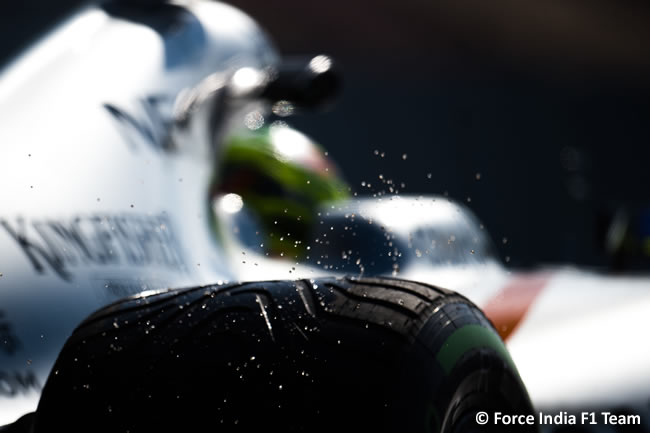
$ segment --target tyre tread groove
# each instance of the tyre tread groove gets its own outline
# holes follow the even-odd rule
[[[369,305],[381,306],[389,309],[396,313],[398,313],[415,318],[420,314],[408,308],[392,302],[388,300],[362,296],[349,291],[343,286],[328,281],[325,286],[335,289],[339,293],[343,294],[348,299],[358,301],[358,303],[363,303]]]

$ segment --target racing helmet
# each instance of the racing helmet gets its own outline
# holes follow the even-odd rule
[[[342,179],[336,166],[321,147],[308,137],[281,121],[254,130],[246,129],[231,135],[225,143],[212,193],[213,198],[231,194],[238,195],[263,232],[259,234],[259,243],[269,255],[301,259],[307,253],[309,242],[308,238],[318,217],[318,210],[324,203],[340,201],[348,197],[350,188]]]

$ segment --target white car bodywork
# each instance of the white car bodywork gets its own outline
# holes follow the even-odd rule
[[[79,11],[6,68],[0,78],[0,204],[0,317],[5,333],[0,350],[0,426],[36,408],[40,391],[64,341],[85,316],[98,308],[120,298],[147,290],[212,283],[234,278],[214,235],[207,199],[218,150],[206,129],[187,139],[178,134],[171,149],[166,147],[164,122],[170,122],[178,97],[216,73],[228,74],[242,67],[262,69],[275,63],[277,56],[255,23],[238,10],[220,3],[195,2],[181,12],[172,9],[152,18],[159,29],[110,15],[96,6]],[[117,117],[110,109],[119,110],[136,122]]]

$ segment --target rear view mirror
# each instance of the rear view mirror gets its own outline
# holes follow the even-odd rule
[[[341,80],[334,62],[329,56],[319,55],[314,57],[291,57],[285,58],[276,70],[271,71],[269,79],[260,96],[272,102],[283,101],[288,101],[298,109],[316,109],[325,107],[331,103],[336,97],[341,85]]]

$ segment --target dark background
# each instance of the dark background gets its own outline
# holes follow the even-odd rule
[[[614,212],[626,209],[633,227],[640,221],[639,216],[650,202],[650,4],[644,0],[555,0],[522,2],[517,0],[375,0],[371,1],[233,0],[233,4],[252,15],[271,35],[283,54],[330,54],[342,64],[346,85],[336,110],[321,115],[297,117],[292,123],[318,140],[339,163],[347,179],[359,191],[373,192],[360,186],[363,180],[379,187],[379,175],[406,183],[399,193],[444,194],[466,203],[484,222],[497,243],[500,254],[516,267],[545,263],[574,263],[605,268],[614,266],[647,269],[647,262],[636,253],[624,266],[606,253],[601,243]],[[0,61],[6,60],[81,1],[25,0],[3,4],[0,19]]]

